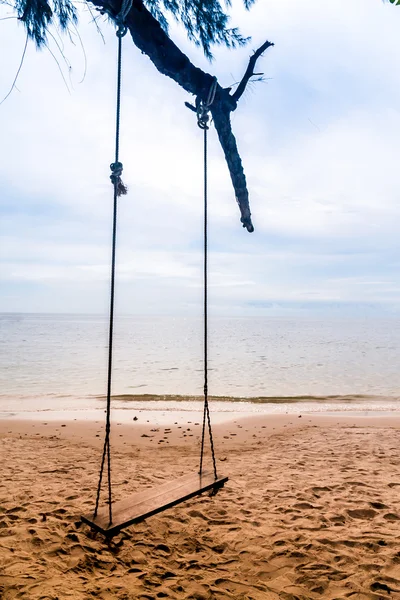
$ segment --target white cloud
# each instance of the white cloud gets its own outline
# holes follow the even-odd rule
[[[400,9],[372,0],[340,0],[330,3],[319,1],[271,0],[257,3],[248,14],[235,4],[234,17],[245,33],[253,33],[252,48],[267,37],[277,44],[259,63],[268,80],[248,91],[232,119],[249,185],[256,233],[249,235],[242,229],[226,165],[214,131],[210,131],[210,295],[216,306],[226,312],[260,311],[264,303],[308,300],[359,302],[364,300],[398,304],[400,280],[397,271],[400,182],[397,173],[397,150],[400,137],[400,74],[397,49],[400,29]],[[0,108],[1,243],[2,310],[102,310],[107,303],[98,296],[107,292],[112,191],[108,168],[113,159],[115,106],[115,37],[111,26],[104,24],[105,46],[85,14],[80,29],[88,61],[86,79],[80,85],[84,64],[81,48],[65,42],[65,51],[72,64],[73,89],[69,95],[49,52],[36,52],[31,44],[15,91]],[[122,291],[118,306],[126,312],[196,311],[201,301],[202,172],[202,136],[193,114],[182,105],[188,95],[169,79],[162,77],[126,36],[124,40],[124,61],[121,152],[129,195],[119,202],[118,278]],[[212,67],[186,40],[183,32],[172,26],[173,35],[198,65],[216,73],[225,86],[239,79],[245,68],[251,47],[232,52],[217,48]],[[6,93],[16,71],[24,43],[24,33],[17,21],[0,21],[0,93]],[[71,78],[62,64],[68,85]]]

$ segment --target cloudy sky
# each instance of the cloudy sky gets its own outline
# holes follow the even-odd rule
[[[250,86],[232,119],[248,181],[255,233],[242,230],[228,171],[214,130],[210,135],[210,301],[215,314],[260,315],[313,310],[396,312],[400,309],[400,52],[400,8],[374,0],[260,0],[248,14],[233,0],[232,22],[253,38],[248,47],[234,51],[216,49],[214,63],[208,63],[200,51],[187,42],[183,31],[173,27],[170,34],[195,63],[215,75],[226,87],[241,79],[252,49],[268,39],[276,43],[257,64],[267,81]],[[86,10],[82,12],[79,29],[84,51],[76,35],[73,43],[54,37],[49,45],[59,65],[48,50],[38,51],[30,43],[16,89],[0,107],[0,311],[106,313],[108,303],[112,194],[108,168],[113,159],[116,40],[112,25],[102,22],[103,41]],[[202,135],[192,114],[183,105],[192,99],[173,82],[158,73],[145,55],[141,55],[128,36],[124,39],[121,158],[130,195],[120,200],[116,309],[123,314],[198,314],[201,309],[202,179]],[[25,32],[15,19],[0,20],[0,97],[6,96],[17,70],[25,42]],[[0,17],[12,14],[3,6]]]

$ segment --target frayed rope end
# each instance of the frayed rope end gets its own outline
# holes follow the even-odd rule
[[[119,197],[123,195],[126,195],[128,191],[128,187],[124,184],[120,178],[119,177],[119,181],[117,183],[117,196]]]

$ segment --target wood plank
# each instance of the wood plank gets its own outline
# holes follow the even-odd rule
[[[110,538],[122,529],[176,505],[209,490],[217,490],[222,487],[229,478],[221,477],[215,478],[213,472],[203,472],[201,476],[197,473],[183,476],[160,486],[137,493],[123,500],[112,504],[112,525],[109,524],[109,515],[108,506],[99,510],[95,519],[92,514],[81,517],[81,520]]]

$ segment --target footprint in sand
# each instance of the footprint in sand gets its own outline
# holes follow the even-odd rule
[[[388,507],[384,504],[381,502],[371,502],[369,503],[372,508],[379,510],[383,509],[387,509]]]
[[[375,510],[371,509],[356,509],[352,510],[348,510],[347,512],[350,517],[358,519],[371,519],[375,517],[378,513]]]
[[[310,489],[315,493],[326,492],[332,491],[332,488],[327,486],[315,486]]]
[[[307,502],[301,502],[293,505],[293,508],[303,510],[313,509],[322,508],[319,506],[315,506]]]
[[[393,513],[388,513],[383,516],[384,518],[385,519],[389,521],[395,521],[400,520],[400,517],[397,515]]]

